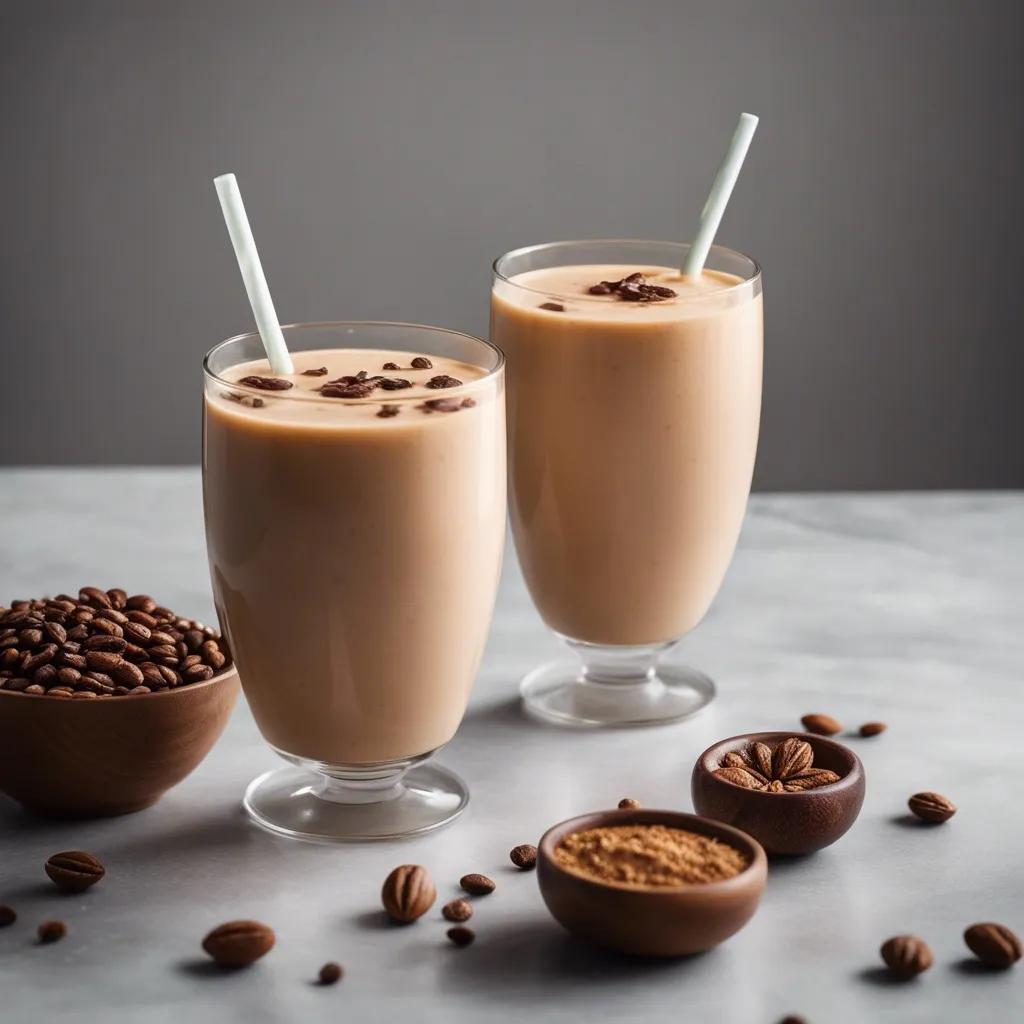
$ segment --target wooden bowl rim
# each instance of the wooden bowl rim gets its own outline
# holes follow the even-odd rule
[[[705,894],[713,896],[720,894],[742,894],[752,885],[756,885],[757,877],[765,878],[767,874],[767,856],[761,844],[749,834],[733,826],[692,813],[652,808],[595,811],[562,821],[546,830],[538,845],[539,855],[554,872],[595,893],[612,891],[626,893],[639,898]],[[684,886],[640,886],[611,881],[601,881],[567,870],[554,859],[554,850],[566,835],[598,827],[630,824],[661,825],[682,829],[725,841],[750,856],[750,862],[743,871],[729,879]]]
[[[118,696],[116,700],[118,704],[128,701],[133,702],[143,700],[169,698],[177,694],[200,691],[222,683],[233,676],[237,677],[237,667],[233,664],[228,668],[223,670],[209,679],[194,683],[189,683],[160,692],[153,692],[146,694],[127,694]],[[7,697],[43,701],[54,704],[92,706],[95,702],[91,700],[75,700],[64,698],[52,698],[45,694],[27,694],[21,691],[0,690],[0,699]]]
[[[857,788],[864,779],[863,765],[858,755],[850,748],[832,738],[805,732],[766,731],[738,734],[713,744],[700,754],[695,763],[694,770],[714,785],[753,799],[766,800],[776,800],[781,796],[790,798],[792,803],[801,798],[805,803]],[[718,778],[714,773],[725,754],[736,751],[757,741],[766,742],[779,741],[793,737],[830,748],[846,762],[848,768],[838,781],[798,792],[771,793],[745,788]]]

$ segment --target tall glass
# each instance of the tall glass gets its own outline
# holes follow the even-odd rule
[[[545,622],[573,652],[576,659],[542,666],[528,675],[520,688],[528,711],[555,722],[594,726],[650,724],[687,718],[713,699],[715,686],[707,676],[663,657],[702,620],[724,577],[739,535],[752,479],[760,417],[763,324],[760,269],[752,259],[727,249],[713,248],[701,279],[688,281],[678,274],[689,246],[663,242],[607,240],[552,243],[509,252],[494,263],[490,338],[507,357],[510,511],[516,548],[528,588]],[[613,286],[638,270],[668,295]]]
[[[499,350],[476,338],[432,327],[378,323],[323,323],[288,326],[283,331],[297,370],[284,384],[240,383],[251,375],[285,379],[270,372],[258,336],[250,333],[221,343],[205,357],[203,476],[207,542],[216,608],[256,722],[270,746],[291,764],[254,780],[245,796],[245,808],[260,825],[280,834],[317,841],[388,839],[425,832],[454,820],[468,801],[467,787],[455,774],[427,760],[454,735],[464,713],[485,644],[495,600],[505,533],[505,452],[503,358]],[[319,387],[358,374],[388,378],[389,390],[342,385]]]

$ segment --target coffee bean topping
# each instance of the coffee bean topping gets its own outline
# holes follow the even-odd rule
[[[367,382],[354,382],[346,384],[332,384],[324,385],[319,391],[324,397],[335,398],[360,399],[368,396],[374,389],[374,385]]]
[[[67,892],[81,892],[99,882],[104,876],[105,870],[100,861],[91,854],[81,851],[69,851],[52,855],[46,862],[45,869],[47,875],[60,890]]]
[[[675,297],[677,293],[669,287],[647,284],[644,275],[640,272],[635,272],[618,281],[603,281],[587,289],[591,295],[603,295],[616,294],[621,300],[647,303],[666,300]]]
[[[562,303],[549,301],[541,304],[538,308],[545,310],[556,312],[565,312],[565,307]]]
[[[333,985],[342,979],[344,972],[342,966],[335,962],[328,962],[321,967],[318,976],[320,984],[326,986]]]
[[[17,921],[18,915],[14,909],[5,905],[0,905],[0,927],[7,927],[12,925]]]
[[[228,967],[238,967],[250,965],[265,955],[273,948],[275,941],[275,933],[267,926],[259,922],[247,920],[242,920],[223,924],[209,933],[202,943],[202,949],[220,965]]]
[[[250,375],[240,379],[238,383],[263,390],[274,391],[281,391],[290,389],[294,387],[293,382],[279,378],[275,378],[257,375]]]
[[[302,371],[302,375],[307,376],[325,376],[329,373],[327,367],[321,367],[317,368],[312,368]]]
[[[397,416],[400,411],[400,406],[393,404],[383,404],[377,414],[378,418],[392,418]]]
[[[446,399],[426,400],[422,405],[421,409],[426,412],[441,412],[448,413],[460,411],[461,406],[458,401]]]
[[[411,361],[411,367],[415,369],[430,369],[434,367],[430,359],[426,357],[418,356]]]
[[[461,948],[471,945],[475,939],[475,932],[471,929],[467,927],[459,925],[452,928],[447,931],[447,938],[456,946]]]
[[[447,903],[442,909],[442,914],[445,919],[452,922],[464,922],[473,916],[473,908],[469,901],[463,898],[458,898]]]
[[[401,370],[401,368],[398,364],[389,361],[383,365],[382,369],[389,371]]]
[[[68,926],[63,921],[46,921],[39,925],[37,932],[39,942],[43,944],[51,944],[61,940],[68,934]]]
[[[412,382],[406,379],[400,378],[382,378],[377,381],[378,386],[384,390],[390,391],[406,389],[413,386]]]
[[[635,799],[629,798],[623,798],[617,805],[618,809],[637,809],[641,808],[641,803]]]
[[[427,382],[425,386],[432,389],[438,389],[455,387],[459,386],[464,382],[450,375],[441,374],[433,377]]]
[[[495,883],[490,879],[482,874],[473,873],[463,876],[460,880],[460,886],[467,892],[473,895],[485,895],[493,892],[496,887]]]
[[[535,846],[528,844],[524,844],[514,847],[510,852],[510,859],[515,866],[523,870],[531,870],[536,867],[538,850]]]
[[[859,727],[859,734],[863,737],[872,737],[880,734],[888,729],[886,724],[881,722],[868,722]]]
[[[17,602],[9,609],[0,608],[0,689],[36,696],[42,694],[86,700],[166,688],[207,679],[230,664],[230,656],[217,631],[196,621],[180,617],[143,594],[129,597],[120,589],[105,591],[90,587],[81,590],[78,601],[65,594],[49,600]],[[184,681],[181,673],[185,666],[190,670]],[[58,619],[63,618],[71,626],[67,629]]]

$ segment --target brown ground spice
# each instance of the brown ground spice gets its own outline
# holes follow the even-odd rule
[[[678,887],[724,880],[738,875],[748,867],[749,859],[744,853],[724,842],[697,833],[660,825],[626,825],[594,828],[567,836],[555,850],[555,860],[560,866],[594,880],[638,886]]]

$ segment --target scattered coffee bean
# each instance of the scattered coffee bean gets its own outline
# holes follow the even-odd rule
[[[815,734],[829,736],[835,735],[841,732],[844,727],[836,719],[824,714],[810,714],[802,717],[801,721],[806,731]]]
[[[542,303],[539,307],[540,309],[557,312],[565,312],[565,307],[562,303],[549,301]]]
[[[950,819],[957,812],[957,807],[948,797],[932,792],[921,792],[909,797],[908,806],[912,813],[922,820],[931,823],[941,823]]]
[[[401,368],[399,365],[390,361],[383,364],[382,370],[393,371],[400,370]]]
[[[617,805],[618,809],[640,809],[642,805],[639,801],[631,798],[623,798]]]
[[[964,940],[971,952],[987,965],[997,968],[1008,968],[1021,959],[1023,950],[1020,938],[1011,930],[1005,926],[994,923],[979,923],[968,927],[964,933]]]
[[[496,889],[496,884],[490,879],[482,874],[472,873],[463,876],[460,880],[460,886],[467,892],[473,895],[484,895],[492,893]]]
[[[880,949],[881,957],[891,972],[909,978],[927,971],[933,965],[933,954],[928,945],[918,937],[911,935],[902,935],[887,940]]]
[[[328,962],[321,967],[318,976],[320,984],[326,986],[334,985],[342,979],[344,972],[340,964],[333,962]]]
[[[862,737],[870,737],[878,735],[887,730],[886,724],[881,722],[869,722],[860,726],[859,733]]]
[[[387,391],[403,390],[413,386],[412,382],[403,378],[382,378],[376,382],[380,388]]]
[[[536,866],[538,852],[536,846],[528,844],[522,844],[513,848],[510,852],[510,859],[515,866],[523,870],[533,870]]]
[[[12,925],[17,921],[18,915],[14,909],[6,905],[0,905],[0,927],[7,927]]]
[[[214,929],[203,940],[202,949],[220,965],[227,967],[238,967],[250,965],[268,953],[275,945],[275,933],[271,928],[259,922],[248,920],[240,920],[224,924]]]
[[[436,900],[436,888],[430,874],[424,867],[417,865],[401,865],[393,870],[384,882],[381,895],[384,908],[393,920],[403,923],[409,923],[417,919],[427,912]]]
[[[383,404],[377,414],[378,417],[383,418],[392,418],[397,416],[400,411],[400,406],[393,404]]]
[[[442,914],[444,918],[452,922],[463,922],[472,917],[474,911],[472,906],[469,901],[463,898],[458,898],[447,903],[442,909]]]
[[[68,932],[68,927],[63,921],[46,921],[39,925],[37,932],[39,942],[43,944],[52,944],[65,938]]]
[[[617,294],[619,298],[626,301],[645,302],[661,301],[675,297],[677,293],[673,289],[663,286],[646,284],[645,276],[640,272],[636,272],[618,281],[602,281],[588,289],[589,293],[593,295],[600,295]]]
[[[417,356],[411,362],[411,367],[415,369],[429,369],[433,368],[433,364],[429,358],[421,356]]]
[[[326,366],[322,367],[312,368],[302,371],[302,375],[309,376],[326,376],[329,372]]]
[[[237,383],[262,390],[275,391],[287,390],[294,387],[293,382],[287,380],[257,375],[250,375],[240,379]]]
[[[372,393],[374,386],[368,383],[354,383],[350,384],[337,384],[325,385],[321,388],[319,393],[325,397],[334,398],[360,399],[366,397]]]
[[[443,374],[434,376],[427,382],[425,386],[432,389],[450,388],[459,386],[464,382],[452,376]]]
[[[468,946],[475,940],[475,933],[472,929],[460,925],[449,929],[447,932],[447,937],[455,946],[460,948]]]
[[[105,870],[101,862],[91,854],[83,851],[69,851],[53,855],[46,861],[45,870],[48,876],[62,892],[82,892],[99,882],[105,876]]]

